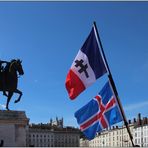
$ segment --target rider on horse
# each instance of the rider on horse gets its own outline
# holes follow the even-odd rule
[[[22,61],[19,59],[16,60],[14,59],[9,62],[5,61],[1,61],[0,59],[0,91],[3,91],[3,95],[6,95],[7,97],[6,109],[9,110],[9,103],[11,99],[11,98],[13,95],[13,93],[15,93],[19,94],[19,96],[15,101],[15,103],[19,102],[21,98],[22,94],[22,92],[17,88],[18,78],[18,74],[19,76],[24,74],[23,68],[22,67],[22,63],[21,65]],[[6,93],[7,90],[7,95]]]
[[[7,96],[6,91],[5,78],[6,80],[5,73],[6,75],[5,71],[9,68],[11,62],[5,61],[0,60],[0,72],[2,75],[3,91],[3,95]],[[6,63],[6,65],[4,68],[3,64]]]

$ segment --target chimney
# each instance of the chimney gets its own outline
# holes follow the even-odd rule
[[[138,120],[141,120],[141,113],[138,113]]]
[[[147,117],[144,117],[143,120],[143,125],[146,125],[147,123]]]
[[[128,123],[131,124],[131,120],[128,120]]]
[[[136,123],[136,118],[135,119],[134,117],[133,122]]]
[[[141,114],[139,112],[137,120],[138,124],[138,125],[142,125],[141,116]]]

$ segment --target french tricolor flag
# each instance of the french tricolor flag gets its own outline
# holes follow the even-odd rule
[[[106,73],[107,71],[106,65],[103,58],[98,45],[97,33],[95,28],[94,25],[89,35],[84,43],[82,47],[79,51],[73,62],[69,71],[66,78],[66,83],[65,83],[69,96],[71,100],[75,99],[78,95],[93,83],[100,77]]]

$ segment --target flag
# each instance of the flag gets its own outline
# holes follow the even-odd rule
[[[73,62],[69,71],[67,75],[65,85],[69,95],[70,99],[74,99],[83,91],[89,86],[97,80],[95,79],[97,79],[106,73],[107,71],[105,64],[105,63],[100,52],[100,51],[97,40],[95,27],[93,27],[89,35],[84,43],[82,47],[79,51]]]
[[[80,129],[89,140],[93,139],[95,136],[97,132],[99,132],[108,127],[123,120],[122,117],[122,116],[117,104],[116,99],[110,86],[110,84],[108,81],[97,96],[96,96],[89,102],[75,113],[75,116],[79,125],[80,125]]]

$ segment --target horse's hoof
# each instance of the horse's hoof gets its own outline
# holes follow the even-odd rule
[[[9,109],[10,108],[6,107],[7,111],[9,111]]]
[[[14,103],[17,103],[21,100],[15,100]]]

